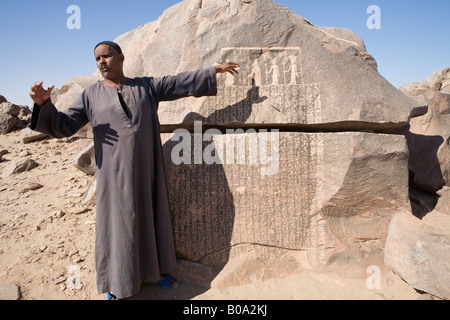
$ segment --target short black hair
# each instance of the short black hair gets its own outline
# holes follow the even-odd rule
[[[98,46],[105,44],[103,45],[107,45],[111,47],[116,50],[119,54],[122,54],[122,50],[118,44],[114,42],[110,41],[103,41],[96,45],[96,47],[94,48],[94,52],[95,50]]]

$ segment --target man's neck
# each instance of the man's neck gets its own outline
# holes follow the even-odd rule
[[[116,89],[120,89],[120,84],[122,84],[126,83],[127,79],[123,74],[122,76],[117,78],[111,79],[104,79],[103,82],[105,85],[116,88]]]

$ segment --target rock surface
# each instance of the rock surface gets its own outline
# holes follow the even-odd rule
[[[74,160],[74,166],[85,173],[93,177],[96,173],[95,151],[94,147],[94,143],[91,143],[76,156]]]
[[[438,70],[430,77],[419,83],[414,83],[408,84],[400,88],[404,93],[416,99],[422,103],[426,103],[429,107],[428,113],[423,116],[412,119],[410,123],[410,129],[405,134],[407,138],[411,153],[410,158],[410,169],[413,174],[413,182],[416,187],[431,193],[435,193],[444,186],[450,186],[450,85],[450,68],[447,68]]]
[[[17,118],[12,115],[8,114],[0,113],[0,134],[5,134],[9,132],[16,124],[17,122]]]
[[[232,250],[239,261],[246,260],[246,251],[236,247],[253,244],[252,252],[260,252],[256,256],[264,261],[272,261],[274,256],[290,251],[289,259],[295,258],[295,262],[291,261],[289,270],[275,270],[284,266],[280,261],[270,267],[274,273],[295,273],[302,269],[321,270],[331,269],[349,276],[359,277],[371,264],[383,265],[383,247],[391,217],[397,210],[409,210],[407,165],[408,153],[405,137],[362,133],[309,133],[250,133],[238,135],[216,135],[211,143],[203,143],[201,150],[203,158],[213,150],[220,155],[215,164],[194,164],[195,153],[200,150],[194,146],[194,134],[188,146],[192,155],[191,164],[179,165],[173,164],[181,143],[178,137],[168,141],[163,145],[167,171],[170,206],[173,217],[175,239],[178,253],[185,259],[199,261],[208,266],[223,263]],[[262,265],[254,266],[245,272],[259,273]],[[243,284],[228,281],[220,284],[216,281],[218,286]],[[247,150],[255,146],[265,146],[251,153]],[[240,138],[247,144],[239,151]],[[259,156],[253,162],[250,153]],[[359,258],[350,262],[355,253]]]
[[[409,284],[419,290],[430,293],[442,299],[450,299],[450,255],[448,254],[450,246],[450,215],[449,211],[450,205],[450,192],[447,191],[439,200],[439,207],[427,214],[423,220],[419,220],[408,212],[404,212],[398,213],[393,219],[389,231],[389,235],[386,242],[385,257],[386,264],[396,273],[402,277]]]
[[[367,52],[361,39],[348,30],[333,28],[318,28],[272,0],[244,1],[185,0],[166,10],[159,19],[144,25],[117,38],[125,54],[125,74],[130,77],[141,76],[161,76],[208,66],[228,59],[242,63],[239,78],[221,77],[218,98],[190,99],[160,104],[160,119],[164,130],[164,125],[191,124],[195,119],[194,114],[208,119],[210,124],[228,125],[234,123],[292,125],[300,126],[340,123],[342,129],[357,128],[373,129],[373,126],[363,127],[366,123],[377,124],[379,130],[392,130],[407,124],[410,118],[426,113],[420,104],[401,93],[384,79],[376,70],[376,62]],[[58,108],[66,108],[85,87],[101,78],[97,72],[92,76],[79,77],[69,80],[52,96]]]
[[[13,159],[6,169],[4,169],[2,176],[2,178],[6,178],[14,174],[20,173],[22,172],[31,170],[37,167],[38,165],[33,159],[29,158],[15,158],[17,159]]]
[[[31,130],[28,126],[27,128],[23,129],[21,133],[22,135],[22,142],[26,144],[29,143],[36,141],[41,140],[47,137],[47,135],[42,133]]]
[[[15,128],[18,129],[22,129],[25,125],[25,123],[29,120],[29,116],[31,113],[30,109],[26,106],[20,106],[7,102],[2,102],[0,105],[0,134],[6,134]]]
[[[20,294],[19,289],[16,285],[12,284],[6,284],[0,283],[0,301],[9,300],[19,300],[20,298]]]
[[[193,99],[163,104],[160,109],[160,117],[162,125],[192,122],[191,116],[195,113],[209,120],[209,124],[230,124],[235,123],[258,124],[282,124],[311,125],[358,121],[381,124],[406,124],[412,116],[423,114],[419,104],[402,94],[385,80],[360,54],[364,48],[358,40],[351,41],[341,38],[337,29],[326,30],[317,28],[288,9],[270,0],[252,1],[210,1],[186,0],[170,8],[156,21],[143,26],[116,39],[124,48],[124,53],[130,57],[126,70],[131,76],[142,75],[166,75],[189,69],[209,66],[216,62],[229,60],[241,62],[240,77],[222,77],[218,97],[192,101]],[[345,31],[343,37],[349,38],[350,32]],[[258,90],[252,90],[253,82]],[[178,50],[172,50],[175,43]],[[233,106],[241,111],[233,111]]]
[[[2,147],[8,151],[0,162],[0,173],[8,166],[11,160],[19,156],[25,149],[39,164],[38,168],[0,179],[0,283],[13,284],[20,289],[20,300],[105,300],[105,296],[97,294],[94,258],[95,232],[95,195],[92,203],[92,192],[95,188],[94,179],[73,166],[73,158],[90,143],[84,139],[43,140],[24,145],[20,143],[21,139],[20,130],[2,136]],[[281,267],[285,262],[285,270],[290,271],[289,266],[298,266],[288,260],[293,251],[242,244],[230,252],[232,256],[228,259],[230,268],[223,272],[209,265],[180,260],[179,267],[174,273],[180,281],[180,288],[176,291],[146,285],[135,299],[156,300],[169,300],[210,299],[214,300],[245,299],[272,300],[271,299],[416,299],[422,297],[395,274],[388,272],[381,273],[381,290],[371,290],[366,287],[367,272],[360,279],[339,278],[336,273],[331,276],[303,272],[290,276],[283,272],[275,273],[270,265]],[[220,289],[213,281],[226,284],[228,279],[233,283],[249,283],[243,286]],[[267,261],[258,258],[260,248],[267,248],[265,256],[269,256],[269,249],[273,254],[273,260]],[[234,258],[243,257],[242,253],[246,253],[248,264]],[[76,280],[77,269],[73,266],[78,266],[82,288]],[[35,191],[29,188],[35,183],[43,186]],[[258,268],[246,268],[246,264],[251,267],[253,262]],[[191,283],[203,283],[202,288]],[[90,203],[84,202],[89,197]],[[215,256],[209,255],[210,261]],[[208,289],[212,282],[213,289]]]

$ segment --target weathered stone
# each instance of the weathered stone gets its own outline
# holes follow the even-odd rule
[[[34,131],[29,128],[25,128],[25,129],[21,131],[22,137],[22,142],[25,144],[41,140],[49,136],[46,136],[48,135],[38,132]]]
[[[95,176],[91,182],[90,182],[86,191],[84,195],[84,199],[82,200],[82,204],[88,206],[95,206],[96,204],[96,180]]]
[[[125,74],[130,77],[143,76],[161,76],[213,65],[214,63],[230,60],[242,63],[239,76],[223,75],[219,77],[219,96],[199,99],[188,99],[162,103],[159,111],[162,129],[169,133],[168,125],[192,124],[194,114],[208,119],[208,123],[216,125],[243,124],[277,124],[298,126],[318,126],[318,130],[325,130],[324,124],[339,124],[340,130],[375,129],[367,124],[377,124],[376,129],[383,131],[396,129],[407,124],[410,118],[427,112],[419,103],[401,93],[384,79],[376,70],[376,62],[367,52],[361,39],[348,30],[333,28],[318,28],[283,6],[271,0],[239,1],[185,0],[166,10],[158,20],[144,25],[117,38],[125,54]],[[83,88],[101,78],[97,70],[93,76],[70,79],[52,98],[59,109],[68,107]]]
[[[20,106],[15,105],[8,102],[5,102],[0,104],[0,112],[3,113],[12,115],[17,117],[18,116],[19,116],[21,110]]]
[[[438,194],[440,198],[438,202],[435,207],[435,210],[443,214],[449,215],[450,217],[450,187],[443,187],[438,193]]]
[[[447,138],[447,139],[438,150],[437,157],[439,162],[442,175],[445,185],[446,186],[450,186],[450,137]]]
[[[0,161],[4,160],[3,159],[3,156],[9,153],[8,152],[7,150],[0,150]]]
[[[321,40],[322,43],[329,48],[329,50],[337,52],[342,52],[350,47],[354,47],[358,51],[358,55],[370,66],[376,70],[378,70],[377,62],[367,51],[364,43],[360,37],[359,37],[351,31],[347,29],[331,27],[319,27],[318,29],[324,33],[324,36]]]
[[[65,109],[71,105],[79,94],[87,87],[91,85],[100,80],[100,77],[88,76],[80,76],[68,80],[62,84],[61,88],[52,90],[51,100],[59,110]]]
[[[17,158],[12,160],[10,164],[4,169],[2,177],[6,178],[14,174],[20,173],[22,172],[29,171],[38,166],[38,165],[33,159],[29,158]]]
[[[386,243],[385,254],[385,262],[392,270],[406,281],[410,285],[416,289],[430,293],[441,298],[450,299],[450,257],[449,253],[450,243],[450,216],[436,210],[428,214],[423,220],[419,220],[408,212],[400,212],[393,218]],[[445,202],[448,207],[450,203],[448,196]]]
[[[219,61],[239,61],[241,65],[239,77],[224,76],[219,78],[219,88],[217,97],[210,97],[194,101],[190,99],[166,103],[160,109],[160,116],[163,126],[168,124],[191,123],[200,117],[207,119],[207,123],[212,125],[247,124],[281,124],[301,127],[316,125],[318,129],[327,130],[326,126],[319,126],[324,124],[341,123],[341,129],[356,128],[357,124],[374,123],[380,125],[372,128],[380,130],[394,130],[406,125],[411,117],[425,112],[417,104],[392,88],[387,82],[376,89],[380,91],[373,91],[373,84],[381,85],[379,80],[370,79],[371,87],[366,87],[354,84],[354,88],[360,87],[361,94],[345,92],[349,86],[343,84],[342,79],[320,79],[322,73],[314,69],[318,74],[306,74],[313,68],[302,64],[317,63],[305,58],[305,51],[300,47],[263,48],[259,47],[234,47],[221,49]],[[372,73],[380,75],[374,71],[365,70],[363,78]],[[379,92],[384,92],[383,97],[377,96]],[[343,96],[347,96],[347,101],[341,100]],[[330,90],[333,86],[338,93]],[[330,65],[323,68],[329,69]]]
[[[1,113],[0,114],[0,134],[5,134],[7,133],[16,125],[17,121],[17,117],[14,116],[9,114]]]
[[[95,154],[94,143],[92,143],[85,148],[75,157],[74,162],[74,166],[85,173],[92,176],[96,174],[96,169]]]
[[[168,184],[176,247],[180,257],[190,260],[214,261],[205,264],[218,266],[231,249],[244,244],[253,244],[258,247],[267,247],[279,248],[285,258],[295,256],[297,269],[289,268],[294,272],[300,268],[316,269],[336,268],[337,272],[346,272],[352,264],[353,275],[359,274],[368,267],[367,263],[383,265],[383,247],[391,217],[396,211],[409,209],[407,164],[408,152],[404,137],[361,133],[261,133],[216,135],[213,142],[200,142],[191,134],[178,135],[172,142],[169,135],[163,135]],[[178,165],[181,153],[191,153],[182,164]],[[212,158],[220,159],[221,164],[207,164]],[[239,138],[243,140],[244,152],[239,149]],[[223,255],[212,259],[211,256],[219,252]],[[245,255],[245,249],[237,257]],[[271,257],[259,256],[263,260]]]
[[[20,298],[20,293],[19,288],[17,285],[0,283],[0,300],[19,300]]]
[[[444,186],[450,186],[450,148],[449,144],[450,134],[450,94],[438,91],[446,87],[446,83],[450,80],[450,68],[438,70],[430,77],[419,83],[414,83],[403,86],[401,90],[418,101],[422,101],[429,106],[428,113],[422,116],[411,119],[409,130],[405,131],[410,151],[410,162],[409,166],[412,173],[412,183],[417,187],[431,193],[435,193]]]
[[[26,188],[29,190],[33,191],[43,188],[43,185],[40,184],[35,182],[32,182],[28,184]]]

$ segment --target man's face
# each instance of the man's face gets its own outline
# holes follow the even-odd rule
[[[114,49],[108,45],[102,44],[96,48],[94,52],[97,66],[102,75],[105,79],[112,80],[116,79],[118,77],[123,75],[123,69],[124,55],[119,53]]]

